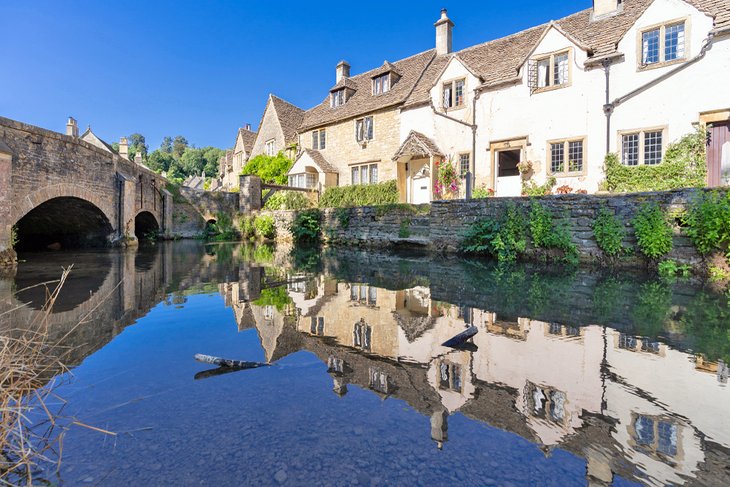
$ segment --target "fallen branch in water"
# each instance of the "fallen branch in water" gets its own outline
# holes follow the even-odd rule
[[[193,357],[197,361],[214,365],[217,365],[221,367],[227,367],[239,369],[246,369],[270,366],[269,364],[256,362],[241,361],[221,358],[202,354],[197,354]]]

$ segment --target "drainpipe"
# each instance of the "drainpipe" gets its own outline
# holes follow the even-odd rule
[[[703,59],[712,46],[714,37],[719,33],[726,33],[727,29],[720,31],[711,31],[703,42],[700,52],[694,57],[686,62],[637,88],[626,94],[615,99],[611,102],[604,105],[604,112],[607,118],[607,122],[610,121],[610,117],[617,106],[631,99],[672,76]],[[608,152],[611,147],[607,147]]]
[[[465,122],[441,112],[437,111],[431,100],[430,106],[434,114],[470,128],[472,131],[472,151],[470,165],[475,171],[468,171],[466,177],[467,181],[465,199],[470,200],[475,182],[476,152],[476,136],[478,127],[476,123],[476,106],[477,100],[482,92],[475,88],[472,103],[473,107],[472,114],[472,123]]]
[[[605,73],[605,103],[603,108],[606,119],[606,157],[610,152],[611,119],[611,117],[614,108],[610,102],[610,72],[611,60],[608,58],[602,61],[602,65]]]

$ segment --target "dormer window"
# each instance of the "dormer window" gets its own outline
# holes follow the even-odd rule
[[[641,56],[640,67],[656,66],[662,64],[685,59],[686,55],[685,36],[685,21],[680,21],[661,25],[657,25],[644,30],[640,34],[640,40]]]
[[[378,95],[386,93],[390,90],[390,73],[386,73],[381,75],[377,76],[372,80],[373,86],[373,95]]]
[[[332,108],[337,107],[344,105],[345,101],[345,89],[343,88],[333,91],[331,94],[331,104]]]
[[[463,106],[465,98],[464,96],[465,92],[465,79],[459,79],[457,80],[447,82],[442,84],[443,104],[443,108],[458,108]]]
[[[548,55],[535,59],[536,71],[536,86],[537,90],[562,87],[567,86],[570,81],[569,56],[569,51],[563,51]]]

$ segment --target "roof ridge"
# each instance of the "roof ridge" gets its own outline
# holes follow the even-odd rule
[[[398,60],[393,62],[387,61],[393,66],[397,67],[397,64],[425,54],[432,51],[435,51],[435,47],[430,49],[426,50]],[[383,67],[383,63],[375,68],[369,70],[353,76],[348,77],[348,79],[353,80],[360,78]]]

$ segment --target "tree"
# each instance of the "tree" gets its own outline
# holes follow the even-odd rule
[[[284,156],[283,152],[279,152],[276,156],[259,155],[249,160],[242,170],[242,174],[247,175],[256,175],[260,177],[264,183],[286,185],[288,180],[287,175],[293,164],[293,161]]]
[[[189,144],[186,138],[180,135],[174,137],[172,144],[172,154],[176,159],[180,159],[183,155]]]
[[[170,136],[165,136],[163,139],[159,150],[164,153],[171,154],[173,150],[173,140]]]
[[[156,150],[149,154],[147,160],[147,164],[149,168],[159,173],[165,171],[169,171],[172,164],[175,160],[171,154],[160,150]]]

